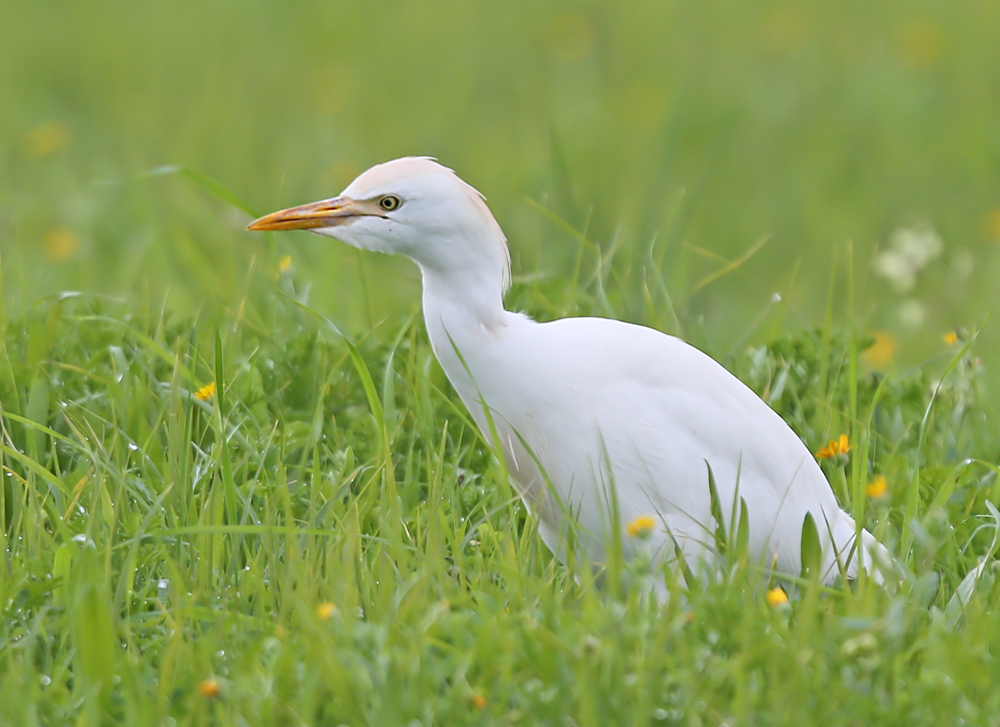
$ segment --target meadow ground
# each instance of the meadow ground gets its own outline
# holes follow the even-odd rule
[[[599,585],[585,566],[560,567],[541,543],[493,459],[437,370],[419,321],[394,324],[389,344],[368,339],[351,348],[295,302],[290,272],[279,277],[274,305],[265,315],[249,306],[216,321],[173,321],[169,315],[147,316],[87,297],[47,301],[22,320],[7,322],[3,367],[4,553],[0,710],[4,724],[412,724],[667,724],[815,723],[985,724],[1000,714],[995,651],[1000,641],[992,563],[998,540],[996,432],[981,414],[975,359],[958,346],[940,388],[921,372],[889,380],[856,371],[857,348],[835,335],[805,334],[747,350],[731,362],[819,450],[831,432],[848,432],[854,447],[824,464],[839,495],[900,557],[912,574],[905,585],[883,589],[867,582],[836,589],[770,580],[732,544],[720,579],[673,587],[670,604],[659,607],[646,596],[645,580],[664,577],[640,563],[608,562]],[[982,558],[991,563],[980,582],[963,579]],[[789,604],[775,603],[778,586],[793,595]]]
[[[296,725],[995,724],[1000,717],[1000,623],[997,584],[1000,330],[990,315],[1000,284],[1000,47],[994,41],[1000,6],[887,2],[874,9],[837,2],[742,4],[687,2],[575,3],[303,3],[294,10],[243,3],[14,3],[0,5],[0,321],[0,725]],[[721,577],[672,585],[669,604],[651,603],[644,583],[667,575],[613,559],[600,571],[554,561],[433,359],[417,309],[419,284],[411,267],[303,235],[255,236],[241,230],[251,215],[333,194],[367,165],[406,153],[432,153],[484,191],[511,240],[516,280],[507,303],[540,318],[607,314],[680,334],[722,361],[779,411],[815,452],[844,433],[852,448],[822,463],[842,504],[886,542],[910,574],[903,584],[831,587],[770,579],[731,538],[720,537]]]

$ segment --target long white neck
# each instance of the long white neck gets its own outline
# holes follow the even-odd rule
[[[465,335],[479,329],[495,330],[503,326],[504,314],[502,281],[493,271],[474,269],[464,271],[459,276],[449,271],[444,272],[422,267],[423,309],[429,332],[443,324],[452,335]]]
[[[423,286],[423,311],[429,337],[436,356],[449,379],[477,420],[482,412],[477,374],[487,364],[482,358],[496,341],[503,337],[510,315],[503,307],[503,295],[506,278],[506,259],[501,260],[495,255],[483,255],[481,251],[479,255],[471,255],[464,262],[451,258],[447,266],[420,263]]]
[[[452,336],[483,329],[494,330],[502,327],[504,319],[503,295],[509,280],[509,256],[503,232],[479,197],[471,193],[467,199],[474,203],[473,214],[464,216],[460,222],[442,225],[431,238],[422,240],[407,252],[420,267],[422,276],[424,314],[432,340],[442,324]]]

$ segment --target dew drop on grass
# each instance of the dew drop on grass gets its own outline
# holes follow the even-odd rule
[[[97,548],[93,540],[88,537],[85,533],[80,533],[72,537],[72,542],[79,544],[86,548]]]

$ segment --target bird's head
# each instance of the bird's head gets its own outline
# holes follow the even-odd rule
[[[501,285],[505,287],[509,276],[509,257],[503,233],[480,194],[449,169],[426,157],[405,157],[372,167],[356,178],[339,196],[275,212],[251,223],[247,229],[263,231],[306,230],[338,239],[359,249],[403,254],[417,262],[423,270],[451,274],[478,269],[493,269],[501,275]]]

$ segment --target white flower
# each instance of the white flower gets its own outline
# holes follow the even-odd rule
[[[880,252],[876,257],[874,263],[876,274],[886,280],[896,293],[907,293],[915,286],[918,270],[907,256],[901,252],[893,249]]]
[[[901,324],[908,329],[915,329],[921,326],[924,322],[926,318],[926,309],[923,303],[916,299],[908,299],[901,302],[898,309],[898,314]]]
[[[909,227],[900,227],[893,231],[889,239],[889,247],[878,254],[873,262],[876,274],[887,281],[894,291],[901,294],[911,291],[916,283],[917,276],[926,265],[940,256],[943,250],[943,242],[935,230],[927,223]]]

